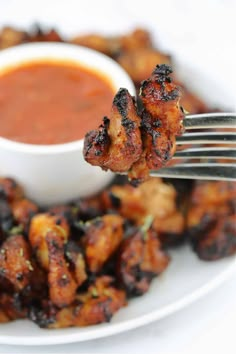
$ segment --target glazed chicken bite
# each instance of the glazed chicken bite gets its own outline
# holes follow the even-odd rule
[[[57,215],[53,216],[48,213],[43,214],[39,214],[33,217],[30,227],[29,235],[29,239],[36,256],[38,262],[47,272],[49,291],[49,296],[52,303],[59,307],[62,307],[68,305],[73,302],[78,285],[74,277],[73,272],[71,272],[64,252],[64,248],[69,236],[69,229],[66,220],[61,216]]]
[[[126,299],[125,292],[114,287],[112,283],[113,279],[107,276],[103,276],[96,279],[95,283],[91,285],[86,293],[78,294],[74,303],[70,306],[59,310],[49,302],[43,302],[39,308],[35,307],[31,308],[30,318],[41,327],[46,328],[62,328],[74,326],[84,326],[93,325],[104,322],[109,322],[114,313],[126,304]]]
[[[27,318],[27,307],[25,307],[19,306],[18,299],[18,293],[11,294],[3,292],[0,292],[0,323],[3,323],[8,322],[13,320]]]
[[[117,276],[120,283],[126,291],[128,295],[141,295],[147,291],[153,278],[163,272],[166,268],[169,262],[169,257],[161,249],[161,245],[156,232],[148,226],[144,225],[144,227],[139,228],[135,233],[123,241],[118,253],[117,266]]]
[[[142,107],[139,114],[132,98],[126,89],[121,89],[114,98],[111,115],[111,120],[105,117],[103,123],[98,130],[94,130],[88,133],[85,137],[83,154],[86,161],[93,165],[98,166],[105,170],[109,169],[118,173],[128,172],[129,178],[136,183],[140,182],[148,178],[150,169],[158,169],[165,165],[171,158],[175,151],[175,137],[183,132],[183,121],[184,115],[179,105],[180,93],[179,89],[172,81],[170,75],[172,71],[170,67],[165,65],[157,65],[150,78],[142,82],[139,97]]]
[[[74,276],[75,282],[76,280],[77,287],[84,283],[84,282],[87,278],[86,265],[83,251],[75,241],[69,240],[66,244],[64,248],[65,248],[65,254],[66,258],[69,263],[69,268],[71,272]]]
[[[180,96],[180,92],[177,86],[172,81],[170,75],[172,71],[170,67],[165,65],[157,65],[150,78],[142,83],[140,91],[140,97],[143,107],[141,114],[142,118],[141,128],[142,130],[143,152],[140,160],[136,161],[129,172],[130,179],[139,182],[145,180],[148,176],[150,170],[156,170],[162,167],[171,159],[175,152],[175,142],[176,136],[180,135],[184,132],[183,123],[184,114],[179,105]],[[142,173],[139,173],[141,167]]]
[[[52,303],[58,307],[64,307],[70,304],[74,301],[77,287],[77,284],[72,275],[67,264],[64,254],[64,240],[58,228],[52,229],[48,231],[45,237],[48,249],[49,261],[48,270],[48,274],[49,296]]]
[[[27,233],[31,218],[37,213],[39,209],[37,205],[29,200],[25,198],[21,198],[23,199],[13,201],[11,204],[11,207],[14,219],[17,224],[22,227],[22,230],[26,233]]]
[[[202,236],[198,234],[198,238],[193,239],[193,247],[195,251],[201,259],[206,260],[216,260],[236,253],[236,214],[234,215],[227,216],[223,219],[216,220],[214,224],[207,230],[206,229]]]
[[[205,182],[197,183],[191,196],[190,203],[187,214],[187,231],[194,250],[201,259],[208,260],[214,260],[236,253],[236,207],[235,203],[236,197],[236,183],[221,181],[217,182],[211,181],[213,182]]]
[[[43,268],[47,270],[49,265],[49,256],[48,247],[46,239],[47,234],[52,230],[58,230],[58,237],[62,238],[65,243],[68,239],[69,235],[69,226],[66,220],[63,216],[57,215],[52,215],[49,213],[42,213],[36,215],[32,218],[29,230],[29,241],[39,263]]]
[[[0,249],[0,272],[1,276],[9,280],[16,290],[20,290],[27,286],[30,282],[32,274],[34,270],[32,265],[31,250],[29,245],[26,241],[22,235],[15,235],[7,238],[3,243]]]
[[[16,200],[19,200],[23,198],[24,193],[22,187],[17,184],[12,178],[8,178],[7,177],[3,178],[0,178],[0,194],[1,198],[5,199],[10,203]]]
[[[177,193],[175,189],[172,185],[164,183],[161,179],[155,178],[151,178],[136,188],[128,184],[124,185],[125,186],[114,185],[102,193],[101,200],[103,201],[104,207],[110,210],[115,210],[126,219],[130,220],[137,225],[141,226],[149,214],[153,217],[153,222],[152,227],[158,234],[163,246],[168,246],[180,243],[184,238],[185,222],[183,213],[179,209],[177,205]]]
[[[122,240],[123,234],[123,225],[124,221],[122,217],[118,215],[106,215],[95,219],[85,224],[85,235],[83,240],[85,249],[85,255],[88,265],[90,271],[94,273],[100,271],[105,262],[108,260],[117,249]]]
[[[97,165],[102,167],[105,170],[109,169],[115,172],[124,172],[130,169],[133,163],[138,160],[142,150],[142,145],[140,129],[139,129],[141,121],[137,114],[135,105],[133,99],[126,89],[120,89],[113,101],[112,109],[110,119],[105,116],[103,123],[98,130],[87,133],[85,137],[84,149],[83,153],[86,161],[93,165]]]

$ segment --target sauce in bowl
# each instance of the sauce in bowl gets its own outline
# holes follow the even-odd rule
[[[73,62],[47,61],[34,62],[22,64],[18,67],[9,68],[0,75],[0,136],[15,141],[31,144],[45,145],[52,144],[60,144],[75,141],[83,138],[86,132],[97,127],[102,117],[109,114],[114,94],[114,90],[111,84],[107,78],[98,72],[85,68]]]

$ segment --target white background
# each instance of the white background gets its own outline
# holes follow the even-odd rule
[[[236,10],[236,0],[201,0],[197,1],[185,0],[147,0],[143,1],[113,0],[85,0],[81,1],[43,0],[38,1],[32,0],[0,0],[0,27],[6,24],[12,24],[25,27],[37,22],[47,25],[55,25],[68,35],[80,32],[88,33],[92,31],[111,34],[124,33],[138,25],[142,25],[150,29],[154,35],[155,41],[168,51],[181,60],[186,60],[204,73],[208,73],[213,76],[217,85],[226,85],[231,96],[231,107],[236,108],[236,48],[235,44]],[[178,313],[158,322],[123,334],[83,343],[39,348],[0,346],[0,353],[69,353],[120,353],[124,354],[141,353],[190,353],[225,353],[230,354],[236,352],[236,273],[218,290]]]

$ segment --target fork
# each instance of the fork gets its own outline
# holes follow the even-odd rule
[[[231,145],[236,145],[236,130],[223,132],[218,130],[225,128],[236,128],[236,113],[207,113],[203,114],[199,114],[187,115],[183,121],[186,132],[181,136],[176,139],[176,145],[192,145],[195,147],[187,148],[181,151],[177,151],[173,157],[173,160],[180,159],[188,160],[183,163],[178,164],[155,171],[151,171],[149,175],[154,176],[172,178],[194,179],[211,180],[221,180],[236,181],[236,163],[232,160],[236,160],[236,147],[232,147]],[[189,130],[199,130],[204,128],[205,132],[189,132]],[[207,143],[208,145],[219,144],[224,146],[206,147]],[[216,159],[230,160],[226,162],[221,162],[213,161]],[[211,131],[211,129],[219,129],[216,131]],[[197,162],[191,161],[197,159]]]

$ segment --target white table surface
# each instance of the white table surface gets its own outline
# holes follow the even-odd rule
[[[140,25],[150,28],[155,38],[162,46],[181,59],[187,60],[205,72],[214,73],[216,84],[226,82],[231,91],[231,107],[236,108],[236,61],[235,34],[236,0],[203,0],[193,1],[181,0],[177,1],[171,0],[160,1],[156,0],[135,1],[129,0],[87,0],[83,1],[69,0],[65,1],[59,0],[42,1],[28,0],[0,0],[0,27],[6,24],[16,24],[24,27],[36,22],[55,25],[69,35],[75,32],[85,32],[97,31],[107,33],[121,33]],[[87,342],[55,346],[27,347],[0,345],[0,353],[31,353],[84,353],[88,354],[109,353],[136,354],[145,352],[150,354],[185,353],[236,353],[236,270],[234,275],[215,291],[195,303],[175,314],[154,323],[126,333]]]

